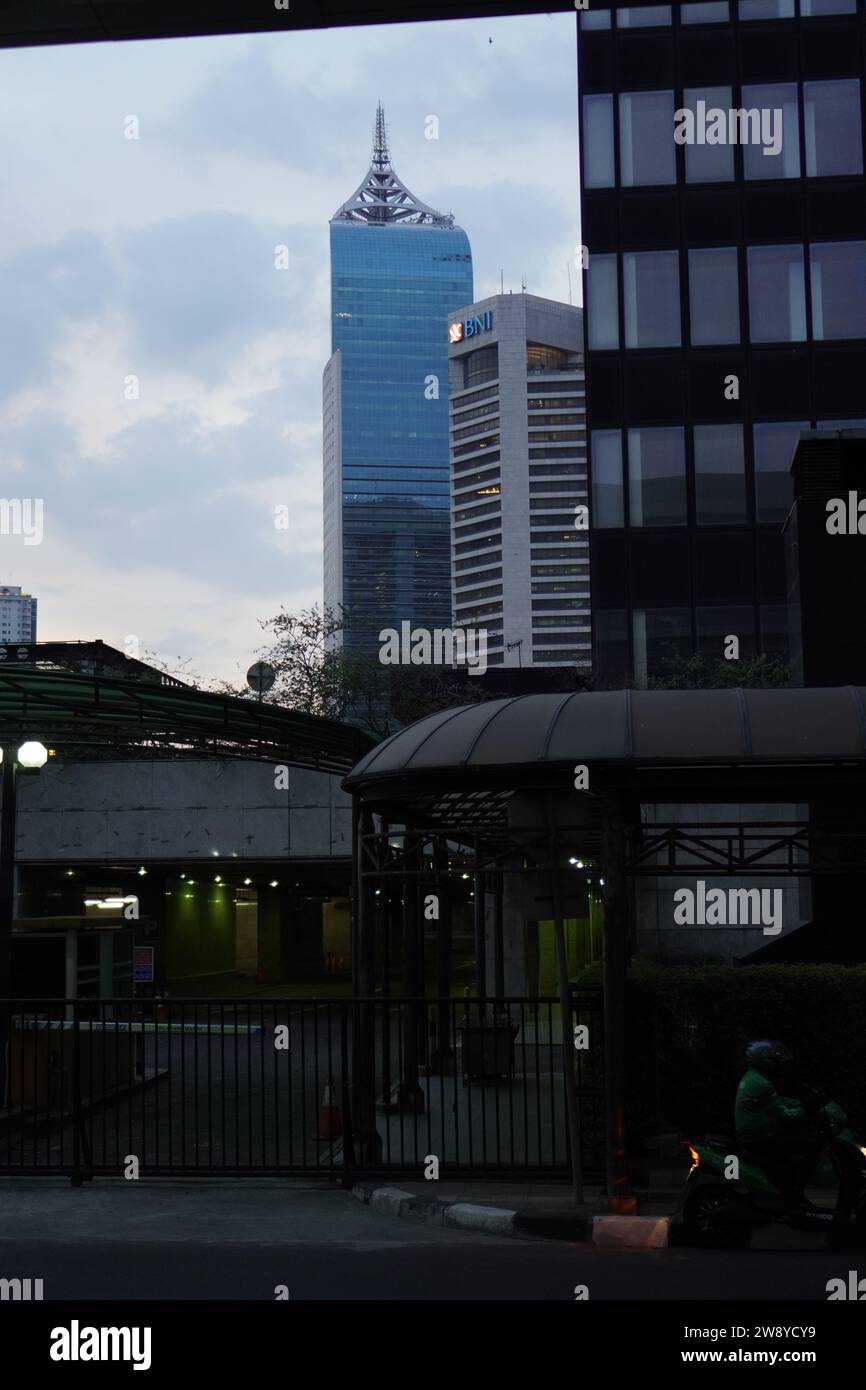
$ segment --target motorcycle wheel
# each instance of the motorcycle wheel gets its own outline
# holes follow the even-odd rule
[[[744,1224],[725,1219],[723,1212],[730,1210],[731,1200],[730,1186],[722,1184],[705,1184],[694,1189],[689,1195],[684,1205],[682,1219],[689,1245],[695,1248],[716,1249],[749,1249],[749,1228]]]

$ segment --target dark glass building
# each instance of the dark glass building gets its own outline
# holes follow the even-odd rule
[[[866,423],[866,186],[863,175],[864,0],[723,0],[580,12],[581,164],[587,341],[587,405],[592,487],[591,560],[595,672],[602,684],[663,674],[668,659],[696,653],[722,658],[726,635],[739,636],[741,657],[759,651],[788,655],[783,524],[792,500],[790,464],[800,429]]]
[[[456,306],[473,302],[473,275],[469,240],[450,215],[439,214],[412,195],[391,168],[382,107],[377,112],[372,164],[365,180],[331,220],[332,355],[324,373],[324,591],[326,605],[350,610],[343,642],[349,649],[377,653],[380,630],[407,622],[429,629],[451,626],[448,380],[448,315]]]

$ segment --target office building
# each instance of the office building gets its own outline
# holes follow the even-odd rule
[[[449,327],[449,404],[451,424],[452,600],[454,624],[487,631],[487,665],[513,667],[574,666],[588,673],[591,661],[587,471],[584,405],[583,318],[581,309],[522,293],[497,295],[456,310]]]
[[[696,651],[713,660],[723,657],[727,636],[737,635],[741,658],[759,651],[789,657],[782,525],[792,502],[790,461],[801,429],[863,425],[866,413],[866,187],[863,176],[864,11],[852,0],[725,0],[705,3],[590,10],[579,15],[579,66],[582,85],[581,174],[586,252],[587,402],[592,490],[591,554],[595,667],[598,681],[643,683]]]
[[[28,644],[36,641],[37,599],[28,594],[23,594],[20,586],[0,585],[0,646],[7,644]]]
[[[377,111],[372,162],[364,180],[331,220],[332,355],[324,372],[324,603],[336,611],[342,605],[350,615],[342,641],[349,650],[378,653],[380,630],[407,622],[429,629],[448,627],[450,608],[447,359],[447,317],[454,306],[470,301],[474,290],[469,239],[453,219],[420,202],[401,182],[391,165],[382,105]]]

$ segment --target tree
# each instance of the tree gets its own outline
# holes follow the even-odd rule
[[[293,615],[284,610],[260,624],[273,635],[273,641],[258,654],[276,670],[276,683],[264,699],[302,712],[358,724],[382,736],[438,710],[500,697],[501,693],[484,688],[464,670],[448,667],[384,666],[374,657],[340,647],[336,639],[349,620],[349,610],[315,606]]]
[[[734,661],[722,658],[712,661],[701,655],[673,658],[665,662],[658,673],[648,677],[648,689],[774,688],[789,687],[791,676],[790,667],[776,655],[762,654]]]

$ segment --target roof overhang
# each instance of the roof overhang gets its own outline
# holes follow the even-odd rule
[[[574,12],[573,0],[291,0],[285,8],[278,8],[274,0],[13,0],[0,4],[0,47],[9,47],[284,31],[469,18],[492,18],[508,15]]]
[[[198,756],[258,760],[345,774],[377,741],[362,729],[255,700],[223,696],[187,687],[164,687],[134,682],[17,668],[0,670],[0,747],[10,748],[29,738],[56,750],[61,759]]]

